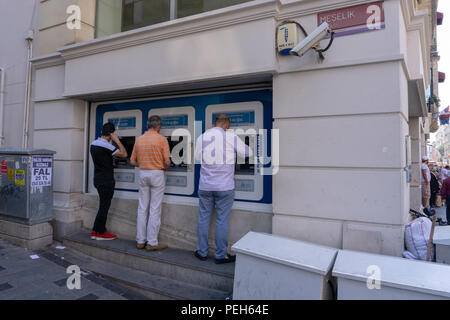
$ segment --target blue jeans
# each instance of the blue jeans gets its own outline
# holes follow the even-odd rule
[[[208,191],[198,190],[199,201],[198,234],[198,241],[197,250],[201,256],[206,257],[208,252],[208,235],[211,218],[215,207],[216,211],[216,223],[215,244],[216,244],[215,259],[221,259],[226,258],[227,254],[228,240],[229,222],[230,214],[234,199],[234,190],[224,191]]]

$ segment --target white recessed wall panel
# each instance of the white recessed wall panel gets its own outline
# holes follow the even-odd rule
[[[34,130],[45,129],[74,128],[84,128],[84,122],[85,102],[80,100],[58,100],[56,101],[48,101],[35,103],[34,122]],[[55,119],[59,119],[56,122]]]
[[[275,76],[273,81],[274,91],[274,118],[305,117],[332,115],[339,115],[396,112],[403,112],[407,119],[407,106],[401,97],[403,93],[407,95],[407,90],[405,78],[400,62],[390,62],[388,63],[369,64],[357,66],[288,73]]]
[[[84,140],[84,131],[80,129],[62,129],[58,130],[38,130],[34,132],[34,148],[42,148],[57,151],[53,158],[56,160],[83,160]]]
[[[66,193],[77,192],[82,192],[83,174],[83,165],[81,161],[60,161],[56,160],[54,163],[54,175],[53,180],[54,184],[53,188],[55,192],[62,192]]]
[[[318,219],[306,217],[302,217],[290,215],[282,215],[278,214],[273,217],[272,225],[273,234],[322,245],[338,248],[342,248],[342,221],[332,220]]]
[[[274,32],[275,24],[273,19],[265,19],[186,35],[179,37],[160,40],[149,43],[72,59],[66,62],[65,93],[68,95],[128,88],[166,84],[232,76],[235,75],[273,71],[275,67]]]
[[[274,214],[283,214],[341,220],[346,220],[387,224],[402,224],[404,208],[403,197],[403,192],[407,192],[403,185],[405,177],[401,169],[351,169],[315,168],[311,167],[301,168],[293,168],[281,167],[277,175],[273,176],[273,206]]]
[[[406,121],[398,114],[382,114],[380,115],[348,116],[344,117],[324,117],[279,119],[275,121],[275,127],[279,129],[280,141],[280,162],[282,166],[307,166],[330,167],[365,167],[404,168],[404,143],[401,137],[402,123]]]
[[[48,100],[61,99],[63,94],[64,88],[64,82],[65,66],[63,65],[56,66],[45,68],[35,70],[35,86],[33,96],[33,100]],[[86,81],[85,77],[82,81]]]

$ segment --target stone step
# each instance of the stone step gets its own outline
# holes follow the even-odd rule
[[[80,252],[100,260],[112,263],[135,270],[145,272],[155,276],[162,277],[168,279],[209,289],[220,291],[231,294],[233,288],[234,268],[234,263],[228,264],[216,265],[212,257],[205,261],[201,261],[194,256],[193,252],[177,249],[169,248],[159,251],[150,252],[137,249],[135,241],[125,240],[120,238],[110,241],[105,241],[91,240],[89,230],[64,237],[63,244]]]
[[[224,300],[231,295],[231,293],[205,288],[198,286],[153,275],[148,273],[117,265],[118,264],[98,260],[79,252],[67,248],[64,251],[53,249],[53,254],[57,256],[62,256],[67,261],[80,267],[81,269],[99,276],[104,279],[126,288],[141,295],[146,298],[153,300]]]

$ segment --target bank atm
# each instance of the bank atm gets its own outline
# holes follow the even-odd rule
[[[191,106],[181,106],[183,107],[165,108],[153,108],[149,110],[148,116],[157,115],[161,117],[162,123],[160,134],[164,136],[168,139],[170,149],[172,157],[171,164],[166,173],[166,193],[185,195],[193,195],[195,187],[194,164],[194,152],[193,147],[195,116],[195,109]]]
[[[240,160],[240,164],[236,163],[235,176],[235,199],[240,200],[249,200],[258,201],[263,198],[264,183],[264,176],[260,173],[264,165],[258,161],[261,159],[262,149],[261,136],[259,130],[264,128],[263,123],[263,104],[257,101],[209,105],[206,108],[205,130],[213,127],[216,117],[222,114],[226,114],[230,119],[230,129],[234,129],[236,134],[253,150],[253,159],[248,158]]]
[[[139,185],[139,169],[130,164],[130,160],[136,138],[142,134],[142,120],[143,118],[141,110],[129,110],[125,111],[121,111],[107,112],[104,114],[103,123],[112,122],[116,129],[115,134],[117,135],[127,151],[128,157],[124,158],[114,157],[114,176],[116,183],[116,188],[121,189],[136,189],[136,186]]]

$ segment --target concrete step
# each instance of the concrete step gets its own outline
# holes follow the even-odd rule
[[[142,271],[157,277],[161,277],[186,284],[194,285],[198,287],[224,292],[230,296],[233,288],[234,268],[234,263],[228,264],[216,265],[212,257],[205,261],[201,261],[194,256],[193,252],[177,249],[169,248],[159,251],[150,252],[137,249],[134,241],[119,239],[107,241],[90,240],[90,231],[84,231],[64,238],[63,243],[66,246],[100,260],[112,263],[138,271]]]
[[[205,288],[198,286],[153,275],[146,272],[140,271],[125,267],[112,263],[98,260],[79,252],[67,248],[63,251],[52,248],[54,255],[64,257],[65,260],[77,265],[82,269],[99,276],[104,279],[126,288],[143,296],[152,300],[224,300],[232,294],[221,291]]]

